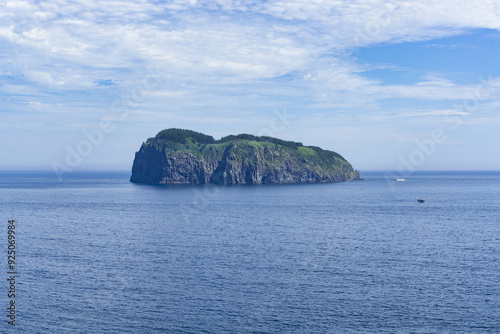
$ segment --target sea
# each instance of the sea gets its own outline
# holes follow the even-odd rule
[[[70,172],[59,179],[53,172],[17,172],[1,171],[0,176],[0,217],[2,221],[0,271],[0,332],[10,332],[9,302],[15,299],[15,329],[20,333],[500,333],[500,172],[414,172],[401,183],[393,173],[361,171],[364,181],[323,184],[241,186],[172,186],[129,183],[130,172]],[[9,299],[8,220],[15,220],[15,297]],[[424,203],[416,202],[422,196]]]

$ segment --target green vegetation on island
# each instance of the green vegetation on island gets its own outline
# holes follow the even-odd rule
[[[359,179],[359,172],[353,169],[350,163],[337,153],[314,146],[304,146],[301,142],[288,141],[266,136],[256,136],[248,134],[230,135],[217,140],[211,136],[190,130],[172,128],[160,131],[156,136],[147,140],[136,154],[132,170],[131,182],[161,184],[204,184],[208,183],[225,184],[301,183],[339,182]]]

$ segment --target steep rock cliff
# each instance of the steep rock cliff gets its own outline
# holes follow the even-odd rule
[[[223,185],[242,184],[295,183],[316,183],[349,181],[359,179],[359,172],[352,167],[343,157],[334,152],[321,149],[313,146],[305,147],[301,143],[284,141],[269,137],[257,137],[250,135],[227,136],[217,141],[211,137],[193,131],[176,129],[169,129],[162,131],[155,137],[142,144],[140,150],[136,153],[132,169],[131,182],[155,184],[205,184],[210,183]]]

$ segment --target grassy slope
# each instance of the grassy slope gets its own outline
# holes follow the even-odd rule
[[[278,168],[286,162],[301,162],[296,164],[296,168],[301,169],[306,168],[317,170],[341,172],[342,173],[351,173],[353,169],[350,163],[334,152],[322,150],[318,148],[314,149],[310,147],[299,146],[295,149],[272,143],[260,141],[255,141],[243,139],[236,139],[221,143],[199,144],[191,138],[187,138],[184,143],[176,142],[155,138],[150,138],[147,142],[143,144],[144,147],[153,146],[158,150],[165,150],[168,156],[174,157],[188,153],[205,162],[213,162],[221,160],[227,147],[233,145],[231,152],[237,160],[249,164],[258,162],[258,155],[261,161],[268,165]]]

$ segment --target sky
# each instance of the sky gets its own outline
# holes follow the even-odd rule
[[[218,138],[231,134],[246,133],[272,136],[339,152],[358,170],[396,170],[410,172],[421,170],[500,170],[500,0],[347,1],[297,0],[293,1],[193,0],[150,1],[94,0],[7,1],[0,4],[0,170],[33,169],[53,170],[60,174],[80,170],[130,170],[136,152],[145,140],[163,129],[174,127],[195,130]]]

